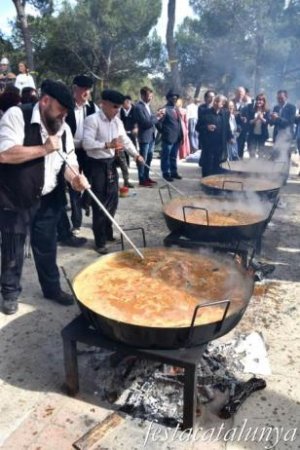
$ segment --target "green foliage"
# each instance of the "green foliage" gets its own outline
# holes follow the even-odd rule
[[[37,20],[31,28],[33,32],[33,38],[37,43],[35,55],[39,72],[50,69],[62,78],[67,79],[79,72],[91,72],[102,81],[102,85],[115,85],[131,77],[143,76],[154,70],[162,64],[161,55],[161,43],[156,33],[148,36],[150,31],[157,22],[161,12],[161,0],[155,0],[151,2],[151,8],[148,7],[148,0],[126,0],[121,2],[117,0],[80,0],[73,9],[69,3],[65,1],[63,8],[57,17],[50,17],[45,25],[44,33],[40,33],[42,24]],[[45,34],[47,39],[43,42]]]
[[[27,0],[27,3],[30,4],[40,11],[40,12],[43,16],[52,14],[54,9],[54,5],[53,0]],[[26,3],[26,0],[23,0],[24,3]]]
[[[0,57],[5,56],[9,58],[10,55],[13,51],[13,47],[10,41],[11,40],[6,39],[1,31],[0,32]]]
[[[284,8],[285,0],[190,0],[190,3],[198,19],[185,19],[177,34],[178,51],[182,76],[185,83],[212,85],[216,88],[226,93],[236,85],[243,84],[254,90],[264,89],[270,91],[285,85],[295,90],[299,87],[294,77],[294,84],[289,75],[296,72],[291,71],[299,59],[300,17],[300,0],[291,0],[288,8]]]

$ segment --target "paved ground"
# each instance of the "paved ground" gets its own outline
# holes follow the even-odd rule
[[[13,316],[6,316],[0,313],[1,337],[0,384],[0,447],[5,450],[71,450],[74,442],[107,417],[96,441],[81,448],[118,450],[123,448],[178,449],[236,450],[240,449],[255,450],[271,448],[295,450],[300,448],[300,392],[299,385],[300,363],[300,318],[299,305],[300,289],[299,274],[300,180],[297,167],[292,167],[288,184],[283,188],[281,196],[287,206],[283,209],[277,209],[271,225],[267,230],[263,242],[262,257],[276,264],[276,270],[251,303],[242,321],[230,336],[243,332],[257,331],[261,332],[267,345],[272,374],[266,378],[268,388],[249,397],[233,419],[223,422],[205,408],[198,422],[203,432],[193,436],[155,425],[151,422],[134,420],[127,416],[111,415],[117,406],[99,400],[97,394],[102,382],[92,364],[93,350],[83,346],[79,351],[80,392],[76,398],[67,397],[62,390],[64,379],[63,357],[60,330],[79,313],[77,306],[64,308],[42,299],[32,259],[26,259],[23,280],[23,290],[19,312]],[[144,226],[149,245],[160,245],[168,232],[161,213],[161,206],[157,189],[136,189],[130,197],[121,199],[117,219],[122,226],[131,227]],[[59,248],[59,264],[64,266],[70,278],[98,256],[94,251],[89,217],[85,219],[82,235],[89,238],[88,244],[82,249]],[[177,187],[187,193],[194,194],[199,191],[199,170],[197,165],[181,162],[179,168],[185,180],[175,182]],[[136,171],[131,169],[132,179],[136,181]],[[159,161],[154,159],[154,167],[158,167]],[[112,250],[119,250],[116,245]]]

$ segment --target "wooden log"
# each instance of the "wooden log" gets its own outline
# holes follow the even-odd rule
[[[73,443],[73,447],[77,450],[91,450],[93,446],[109,432],[112,428],[116,428],[119,424],[125,420],[119,413],[115,412],[108,416],[101,422],[95,426],[75,442]]]

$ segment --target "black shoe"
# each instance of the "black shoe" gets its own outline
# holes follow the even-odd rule
[[[113,242],[111,243],[117,244],[121,243],[121,238],[120,238],[110,237],[112,238],[107,238],[108,243],[109,242]]]
[[[133,188],[135,187],[135,185],[129,182],[125,182],[127,183],[124,183],[124,187]]]
[[[176,179],[181,180],[182,178],[182,176],[178,174],[174,174],[174,176],[172,173],[171,177],[174,179]]]
[[[103,255],[105,255],[109,253],[109,252],[108,248],[104,245],[105,246],[97,247],[96,246],[95,251],[100,254]]]
[[[18,301],[14,299],[6,299],[8,300],[3,300],[3,307],[2,307],[4,314],[9,315],[15,314],[17,312],[18,308]]]
[[[44,295],[45,298],[49,300],[51,300],[55,302],[65,306],[69,306],[74,304],[74,299],[72,295],[60,290],[57,294],[49,295]]]
[[[76,248],[83,246],[87,241],[87,239],[83,237],[79,237],[72,235],[66,239],[59,241],[59,244],[63,246],[78,247]]]
[[[167,175],[164,175],[163,177],[166,181],[171,182],[175,181],[174,180],[171,176]]]

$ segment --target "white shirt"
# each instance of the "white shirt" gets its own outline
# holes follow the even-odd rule
[[[76,131],[74,137],[75,148],[80,148],[82,147],[83,133],[84,121],[86,117],[86,105],[89,105],[88,101],[86,101],[83,105],[79,106],[76,104],[74,109],[76,124]],[[99,110],[99,109],[96,104],[95,107],[95,112]]]
[[[186,109],[187,113],[187,119],[197,119],[198,117],[198,105],[194,104],[196,103],[192,103],[188,105],[187,105]]]
[[[231,131],[234,137],[236,137],[237,131],[237,125],[236,121],[235,116],[234,114],[230,114],[229,119],[229,123]]]
[[[126,117],[128,117],[129,114],[132,108],[132,106],[130,106],[129,109],[126,109],[122,107],[121,109],[122,109]]]
[[[255,120],[254,124],[253,133],[256,135],[261,135],[262,133],[262,121],[260,120]],[[260,113],[261,112],[256,112],[254,118],[257,119],[257,118]]]
[[[52,191],[57,186],[57,175],[63,163],[63,159],[60,155],[61,152],[72,166],[78,166],[76,155],[74,151],[74,146],[72,134],[69,126],[64,122],[62,126],[58,132],[58,136],[62,136],[63,132],[66,131],[66,154],[63,150],[62,141],[60,140],[60,152],[53,152],[45,156],[45,169],[44,186],[42,192],[42,196]],[[19,107],[10,107],[3,116],[0,122],[0,153],[8,150],[15,145],[23,145],[24,137],[24,125],[23,113]],[[41,119],[39,107],[39,102],[34,106],[31,121],[31,123],[36,123],[40,125],[41,129],[41,136],[43,145],[48,137],[48,133]]]
[[[126,151],[133,157],[138,155],[138,152],[130,139],[127,135],[122,121],[116,116],[110,121],[105,115],[101,109],[99,111],[87,117],[84,122],[83,145],[84,150],[86,150],[88,156],[95,159],[113,158],[115,155],[115,149],[105,149],[105,143],[109,143],[114,139],[120,137],[122,140]]]
[[[28,74],[21,73],[17,75],[15,82],[15,87],[17,87],[20,91],[21,94],[24,87],[30,87],[35,89],[35,84],[32,76],[29,74]]]
[[[150,107],[150,103],[147,103],[142,100],[140,101],[145,105],[146,109],[150,116],[152,116],[152,113]]]

